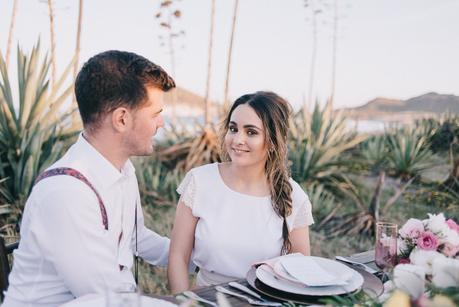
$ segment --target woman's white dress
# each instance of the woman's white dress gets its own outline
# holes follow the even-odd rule
[[[200,269],[197,280],[197,286],[216,284],[245,277],[252,264],[275,257],[280,255],[283,241],[282,236],[283,219],[278,216],[273,210],[270,196],[260,197],[243,194],[230,189],[224,182],[220,174],[217,162],[195,168],[188,172],[177,190],[181,197],[181,202],[191,208],[193,216],[198,218],[195,232],[194,253],[193,261]],[[292,214],[286,218],[289,231],[297,228],[312,225],[313,220],[309,198],[295,180],[289,179],[292,186]]]

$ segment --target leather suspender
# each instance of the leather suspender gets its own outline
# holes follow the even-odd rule
[[[40,181],[46,178],[55,176],[60,175],[66,175],[71,176],[85,183],[95,194],[98,200],[99,206],[101,212],[102,222],[106,230],[108,230],[108,219],[105,206],[102,199],[99,194],[95,188],[85,176],[80,172],[72,168],[64,167],[59,168],[51,169],[44,172],[39,175],[36,179],[34,184],[36,184]],[[136,201],[135,212],[135,261],[134,265],[135,275],[135,281],[138,285],[138,251],[137,228],[137,203]],[[121,233],[119,237],[119,241],[121,239],[122,233]],[[122,268],[120,265],[120,269]]]
[[[59,175],[66,175],[71,176],[85,183],[96,195],[98,200],[99,206],[101,212],[102,222],[106,230],[108,230],[108,220],[106,210],[102,199],[97,191],[94,187],[85,176],[78,171],[74,169],[66,167],[57,168],[48,170],[42,173],[36,178],[35,183],[36,185],[40,181],[46,178]]]

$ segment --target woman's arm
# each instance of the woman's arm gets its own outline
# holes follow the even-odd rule
[[[295,228],[290,232],[289,237],[291,244],[292,244],[290,253],[301,253],[304,255],[309,256],[310,254],[309,226],[305,226],[303,227]]]
[[[168,274],[169,286],[172,293],[178,293],[189,289],[188,271],[189,263],[194,243],[195,230],[198,219],[192,215],[192,210],[181,201],[179,201],[175,217],[174,225],[172,230],[168,266]]]

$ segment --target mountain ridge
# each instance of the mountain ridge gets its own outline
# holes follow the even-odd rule
[[[372,119],[394,121],[398,121],[401,119],[434,117],[446,113],[459,114],[459,96],[451,94],[441,94],[434,92],[428,92],[428,93],[405,100],[384,98],[385,97],[378,97],[361,106],[350,108],[345,108],[339,109],[347,116],[356,119]]]

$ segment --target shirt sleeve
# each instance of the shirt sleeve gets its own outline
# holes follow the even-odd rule
[[[138,231],[137,236],[137,249],[140,257],[152,265],[167,266],[168,260],[169,248],[170,242],[169,238],[161,236],[155,232],[145,227],[144,222],[144,217],[142,209],[139,200],[137,208],[138,215],[137,218]],[[135,253],[136,249],[136,239],[135,228],[134,233],[132,237],[132,249]]]
[[[287,220],[290,232],[294,229],[309,226],[314,223],[312,212],[312,206],[308,196],[300,185],[292,179],[289,180],[292,186],[292,208],[293,206],[292,215]]]
[[[193,210],[193,209],[195,205],[195,199],[196,187],[195,178],[192,172],[193,171],[189,171],[177,189],[177,192],[181,195],[180,197],[180,201],[182,202],[188,207]]]
[[[117,262],[117,241],[109,239],[109,233],[105,228],[102,222],[99,204],[94,193],[82,183],[71,177],[60,179],[69,181],[67,188],[63,188],[51,190],[42,198],[31,226],[30,235],[34,235],[45,260],[52,263],[58,275],[74,296],[78,297],[88,293],[103,292],[109,289],[116,290],[126,286]]]
[[[313,216],[312,218],[311,205],[309,199],[307,199],[299,208],[296,214],[293,222],[292,229],[300,228],[302,227],[309,226],[314,223]]]

